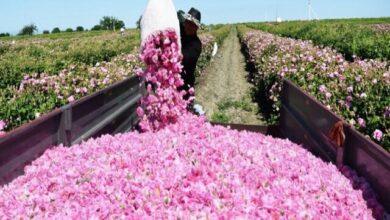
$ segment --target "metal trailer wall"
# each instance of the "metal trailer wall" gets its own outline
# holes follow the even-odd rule
[[[46,150],[54,146],[60,145],[69,146],[94,137],[98,137],[103,134],[114,134],[128,131],[138,124],[138,119],[136,114],[137,102],[145,91],[144,85],[137,76],[127,79],[75,102],[53,111],[45,115],[30,123],[24,125],[10,132],[0,140],[0,185],[6,184],[18,176],[23,174],[24,167],[29,164]]]

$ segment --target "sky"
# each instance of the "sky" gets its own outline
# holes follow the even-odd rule
[[[116,17],[121,20],[123,20],[128,28],[134,27],[137,20],[142,13],[147,4],[147,0],[37,0],[0,0],[0,33],[5,32],[16,34],[25,25],[32,23],[36,24],[39,32],[46,30],[51,30],[55,27],[60,27],[60,29],[72,28],[74,29],[78,26],[82,26],[88,29],[97,24],[102,17],[107,15]],[[227,23],[234,23],[252,21],[266,21],[275,20],[277,16],[285,20],[296,20],[307,19],[308,15],[308,0],[237,0],[233,1],[225,0],[173,0],[176,10],[182,9],[183,11],[187,11],[192,7],[199,9],[202,13],[202,23],[208,24]],[[319,19],[330,18],[380,17],[390,17],[390,0],[311,0],[312,8]]]

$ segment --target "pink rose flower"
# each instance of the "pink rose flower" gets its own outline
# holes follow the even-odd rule
[[[76,101],[75,100],[74,96],[69,96],[71,97],[67,97],[69,98],[67,99],[69,103]]]

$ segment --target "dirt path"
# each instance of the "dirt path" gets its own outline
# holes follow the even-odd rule
[[[247,80],[248,73],[246,70],[245,58],[241,51],[241,46],[237,34],[237,30],[233,29],[220,48],[216,56],[209,67],[205,71],[202,76],[197,79],[196,92],[196,101],[194,102],[201,104],[206,112],[208,118],[213,121],[262,125],[264,123],[259,114],[257,104],[253,103],[250,94],[252,85]]]

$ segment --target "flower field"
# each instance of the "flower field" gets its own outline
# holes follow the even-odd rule
[[[0,119],[7,124],[3,130],[9,131],[42,115],[79,98],[97,91],[115,82],[131,75],[134,68],[139,64],[136,53],[139,42],[139,33],[135,31],[128,31],[122,36],[117,33],[110,32],[59,34],[50,37],[14,38],[2,42],[0,49],[1,56],[0,61]]]
[[[59,146],[48,150],[30,165],[25,168],[25,175],[19,177],[9,184],[0,189],[0,215],[4,219],[23,219],[27,218],[48,219],[88,219],[127,219],[267,219],[370,219],[382,215],[383,209],[376,201],[367,184],[346,167],[341,170],[350,180],[343,176],[334,165],[325,163],[299,146],[288,141],[248,132],[240,132],[207,123],[204,118],[191,115],[184,115],[178,119],[177,124],[172,124],[157,132],[138,133],[134,132],[112,136],[107,135],[69,148]]]
[[[56,37],[50,38],[41,37],[41,38],[24,39],[8,40],[0,44],[0,90],[10,86],[18,86],[25,75],[30,75],[36,73],[45,73],[49,75],[56,75],[64,69],[73,64],[84,64],[92,66],[99,62],[105,61],[108,62],[114,57],[124,53],[131,53],[135,47],[139,45],[139,32],[134,30],[130,30],[123,37],[119,33],[111,32],[106,32],[86,34],[82,33],[64,34],[60,34]]]
[[[21,81],[19,86],[11,86],[0,90],[0,118],[6,121],[7,125],[6,129],[10,130],[39,117],[43,114],[51,111],[66,104],[74,101],[84,96],[91,94],[104,88],[116,82],[131,76],[139,64],[137,56],[132,54],[123,54],[114,58],[109,62],[99,62],[92,66],[85,64],[72,64],[55,75],[50,75],[46,73],[36,73],[29,75],[25,75]]]
[[[0,136],[9,131],[21,125],[29,122],[54,109],[100,90],[114,83],[133,75],[141,65],[138,55],[139,35],[138,31],[130,31],[123,36],[110,32],[61,34],[50,38],[45,36],[28,39],[21,38],[12,45],[11,40],[3,42],[0,46],[0,51],[2,55],[0,59],[0,77],[8,76],[7,80],[0,80],[4,85],[0,86],[0,119],[4,126],[0,126]],[[230,29],[223,27],[215,31],[205,32],[200,36],[204,49],[197,67],[197,72],[200,73],[210,61],[213,44],[216,38],[223,39],[222,35]],[[37,57],[32,53],[28,53],[37,48],[43,53]]]
[[[258,29],[286,37],[290,37],[305,40],[310,40],[317,45],[321,45],[331,47],[344,55],[349,60],[353,60],[354,55],[360,57],[363,59],[373,59],[390,60],[390,34],[389,29],[390,18],[351,19],[337,19],[333,20],[307,21],[290,21],[277,24],[275,23],[249,23],[247,27]]]
[[[376,60],[357,60],[353,62],[347,62],[343,55],[328,47],[315,47],[311,42],[280,37],[260,31],[251,31],[241,27],[242,39],[247,48],[251,60],[255,65],[257,72],[254,77],[258,95],[262,97],[267,106],[273,106],[266,111],[269,123],[275,123],[279,117],[280,103],[280,92],[283,79],[290,79],[306,91],[315,97],[332,111],[341,116],[360,131],[385,148],[390,151],[390,68],[388,62]]]

